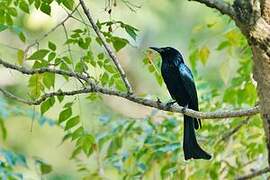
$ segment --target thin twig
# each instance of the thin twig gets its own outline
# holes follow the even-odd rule
[[[24,74],[30,75],[37,74],[41,74],[47,72],[49,72],[57,74],[66,76],[73,77],[77,79],[83,80],[87,82],[89,81],[89,78],[86,76],[82,75],[78,73],[67,71],[55,69],[49,68],[45,68],[45,67],[37,69],[28,69],[24,67],[19,66],[9,63],[5,61],[0,58],[0,64],[1,64],[5,67],[9,69],[11,69],[15,70]]]
[[[251,117],[249,116],[247,117],[246,118],[246,119],[240,122],[235,128],[224,134],[220,140],[219,139],[218,143],[222,141],[226,141],[228,139],[241,129],[241,127],[247,124],[248,124],[249,120],[250,122]]]
[[[70,18],[72,17],[72,16],[76,11],[79,6],[79,4],[78,4],[73,11],[69,14],[59,23],[55,26],[49,31],[47,32],[39,38],[37,39],[32,43],[25,48],[24,53],[24,57],[23,61],[24,63],[27,57],[28,51],[37,44],[44,39],[61,26]]]
[[[101,41],[101,42],[108,54],[110,56],[119,72],[121,76],[129,94],[131,94],[133,93],[132,88],[128,80],[125,72],[120,64],[118,59],[116,55],[115,54],[112,49],[106,42],[103,35],[101,33],[99,29],[93,19],[89,10],[86,6],[84,1],[82,0],[80,0],[81,7],[82,7],[86,16],[94,30],[98,37]]]
[[[253,178],[264,174],[270,172],[270,168],[268,167],[265,168],[261,170],[257,171],[256,171],[250,174],[237,178],[235,179],[239,180],[243,180],[252,179]]]

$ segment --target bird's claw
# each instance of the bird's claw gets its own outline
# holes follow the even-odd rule
[[[187,105],[183,107],[181,111],[183,112],[181,113],[185,113],[188,107],[188,105]]]
[[[177,102],[174,100],[166,103],[166,107],[169,108],[174,104]]]
[[[160,99],[158,97],[156,102],[159,104],[161,104],[162,103]]]

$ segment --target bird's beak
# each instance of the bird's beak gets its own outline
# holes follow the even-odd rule
[[[152,47],[148,47],[151,49],[158,52],[159,53],[163,52],[162,51],[162,49],[160,48]]]

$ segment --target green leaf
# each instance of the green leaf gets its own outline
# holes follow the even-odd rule
[[[9,26],[13,25],[13,21],[10,15],[8,14],[7,13],[5,17],[7,25],[11,25]]]
[[[41,114],[43,114],[49,110],[54,104],[55,102],[55,98],[53,97],[51,97],[49,98],[41,104],[40,108],[41,110]]]
[[[137,34],[136,32],[139,30],[129,25],[126,25],[124,26],[127,33],[135,40],[136,40]]]
[[[56,53],[55,52],[51,52],[48,56],[48,60],[49,62],[53,60],[56,56]]]
[[[192,51],[193,52],[189,55],[189,59],[191,66],[192,69],[195,73],[196,71],[196,64],[198,63],[196,63],[198,59],[199,53],[199,51],[197,47],[196,49]]]
[[[210,51],[208,47],[206,46],[205,46],[201,48],[199,52],[199,57],[203,65],[205,65],[206,64],[210,54]]]
[[[17,60],[19,65],[22,65],[23,63],[24,55],[24,51],[20,49],[17,51]]]
[[[35,0],[28,0],[29,4],[32,5]]]
[[[69,57],[65,56],[64,55],[63,60],[68,64],[72,64],[72,61]]]
[[[53,88],[55,84],[55,74],[53,73],[46,72],[45,74],[44,72],[43,82],[45,86],[49,89],[52,87]]]
[[[89,46],[91,41],[91,38],[85,38],[85,39],[84,41],[81,37],[78,42],[79,47],[81,47],[83,49],[88,49]]]
[[[193,26],[192,32],[194,33],[198,33],[204,30],[205,26],[201,24],[198,25],[197,24],[194,28]]]
[[[21,41],[23,42],[27,41],[26,40],[25,36],[23,32],[20,32],[18,35]]]
[[[44,2],[48,4],[50,4],[55,0],[41,0]]]
[[[159,85],[162,86],[163,82],[163,79],[161,75],[157,72],[155,73],[155,77]]]
[[[30,14],[29,13],[29,7],[27,3],[23,0],[24,1],[20,1],[19,6],[20,9],[26,13]]]
[[[36,98],[40,96],[42,91],[43,91],[44,88],[41,82],[43,75],[41,74],[35,74],[34,76],[33,74],[29,80],[29,82],[28,86],[30,89],[30,94],[32,98]]]
[[[68,10],[73,10],[74,4],[74,0],[66,0],[62,1],[62,2],[66,8],[70,9]]]
[[[155,151],[166,152],[172,152],[177,150],[181,148],[181,147],[180,143],[174,143],[172,144],[166,144],[166,145],[156,149]]]
[[[227,47],[231,45],[230,44],[228,41],[225,41],[221,42],[217,48],[215,49],[219,51],[222,50]]]
[[[229,80],[230,76],[230,65],[228,60],[227,60],[223,61],[223,62],[220,67],[220,75],[225,85],[226,84],[227,84]]]
[[[108,72],[113,73],[117,72],[115,68],[111,65],[104,65],[104,67]]]
[[[128,40],[122,38],[116,37],[112,37],[111,40],[113,44],[114,49],[115,47],[116,52],[120,51],[122,48],[123,48],[129,43]]]
[[[71,108],[74,102],[69,102],[65,104],[64,107],[65,108]]]
[[[102,40],[98,37],[97,36],[96,41],[100,46],[102,46]]]
[[[90,101],[101,100],[102,99],[100,95],[97,93],[90,93],[88,97],[86,98],[89,99]]]
[[[6,140],[7,136],[7,132],[4,122],[4,121],[0,116],[0,127],[2,134],[3,141],[4,140]]]
[[[232,30],[226,33],[225,36],[230,43],[235,46],[239,45],[240,41],[240,37],[241,37],[239,32],[235,29],[232,29]]]
[[[8,27],[8,26],[1,24],[0,25],[0,32],[1,32],[7,29]]]
[[[148,67],[149,72],[152,73],[156,70],[155,69],[154,65],[150,64]]]
[[[67,140],[71,138],[72,138],[72,133],[69,132],[62,138],[62,142],[60,143],[63,143]]]
[[[58,119],[60,120],[58,120],[59,124],[65,121],[69,118],[71,117],[72,113],[72,109],[71,108],[67,108],[63,110],[60,114]]]
[[[79,143],[81,146],[84,153],[88,156],[90,156],[93,151],[93,146],[95,142],[95,140],[94,136],[90,135],[92,134],[88,134],[86,135],[85,135],[81,138]]]
[[[75,71],[81,73],[83,73],[87,67],[88,66],[84,65],[86,64],[81,61],[77,63],[75,67]]]
[[[56,46],[53,42],[49,41],[48,44],[49,50],[50,48],[53,52],[54,51],[56,50]]]
[[[66,63],[61,63],[60,68],[62,70],[69,71],[70,69]],[[64,76],[67,81],[69,78],[68,76]]]
[[[76,116],[68,120],[65,127],[65,131],[70,129],[77,125],[80,121],[80,117],[78,116]]]
[[[42,175],[44,175],[50,173],[52,170],[52,166],[48,164],[43,163],[41,164],[40,165],[40,170]]]
[[[121,80],[116,80],[115,82],[117,83],[115,85],[117,90],[121,91],[125,91],[126,89],[125,85],[124,84]]]
[[[57,98],[60,103],[64,100],[64,96],[57,96]]]
[[[14,26],[16,25],[10,27],[14,32],[15,30],[15,32],[18,36],[21,41],[24,42],[26,41],[26,38],[21,28],[22,27]]]
[[[97,55],[98,59],[103,59],[105,57],[104,53],[100,53]]]
[[[40,10],[46,14],[49,15],[51,14],[51,8],[49,4],[43,2],[40,7]]]
[[[109,79],[109,76],[107,72],[105,72],[102,76],[100,80],[102,84],[103,85],[107,84]]]
[[[116,151],[122,147],[122,143],[123,139],[119,136],[116,136],[115,139],[114,137],[110,143],[109,147],[107,151],[107,156],[109,157],[113,155],[115,152],[116,154]]]
[[[74,140],[81,136],[82,134],[83,136],[84,131],[83,127],[80,127],[74,131],[71,136],[72,136],[72,140]]]
[[[71,156],[70,159],[74,159],[77,155],[81,153],[82,149],[80,146],[79,147],[75,147],[77,148],[73,151]]]
[[[41,0],[35,0],[34,6],[35,4],[36,9],[40,9],[39,8],[41,4]]]
[[[8,8],[8,13],[12,16],[17,16],[17,12],[15,8]]]
[[[45,56],[49,53],[49,50],[45,49],[41,49],[39,50],[34,53],[28,58],[26,59],[31,60],[43,60]]]

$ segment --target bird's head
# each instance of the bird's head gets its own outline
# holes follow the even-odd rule
[[[163,61],[164,60],[171,60],[179,57],[182,61],[183,58],[180,52],[174,48],[170,47],[165,47],[159,48],[155,47],[151,47],[149,48],[157,52],[161,55]]]

